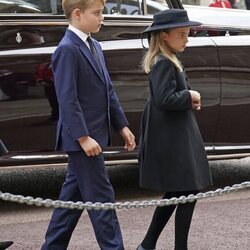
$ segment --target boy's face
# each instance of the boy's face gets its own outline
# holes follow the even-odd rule
[[[102,24],[104,19],[102,14],[104,7],[102,1],[94,1],[90,6],[83,11],[81,11],[78,9],[75,10],[72,15],[72,25],[74,26],[83,32],[87,34],[90,33],[97,33],[99,30]]]

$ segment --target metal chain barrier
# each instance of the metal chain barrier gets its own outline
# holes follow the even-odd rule
[[[250,181],[239,184],[235,184],[232,186],[227,186],[222,189],[219,188],[214,191],[210,191],[203,193],[199,193],[195,195],[192,194],[187,196],[181,196],[178,198],[174,197],[170,199],[153,200],[147,201],[147,200],[139,202],[140,201],[127,202],[105,203],[95,202],[97,203],[88,202],[84,203],[80,201],[76,202],[46,199],[38,198],[34,198],[30,196],[25,197],[21,195],[15,195],[8,193],[2,193],[0,190],[0,199],[7,201],[15,202],[23,204],[39,206],[59,208],[76,209],[82,210],[85,209],[89,210],[93,209],[97,210],[104,209],[104,210],[111,209],[121,209],[142,208],[162,206],[176,205],[180,203],[183,204],[189,202],[193,202],[197,200],[219,196],[248,188],[250,187]]]

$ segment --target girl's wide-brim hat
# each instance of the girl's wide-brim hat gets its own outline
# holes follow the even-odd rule
[[[183,27],[194,26],[198,26],[202,24],[199,22],[194,21],[190,21],[187,14],[187,11],[182,9],[169,9],[156,13],[153,17],[153,22],[151,26],[146,29],[143,33],[153,32],[156,31],[174,28]]]

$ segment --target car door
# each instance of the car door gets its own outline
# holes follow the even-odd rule
[[[250,30],[246,30],[243,32],[233,32],[228,31],[226,35],[221,37],[212,37],[218,48],[218,52],[221,70],[222,93],[221,98],[221,111],[218,129],[216,136],[217,145],[238,146],[250,143],[250,131],[249,127],[250,123],[250,49]]]
[[[0,14],[0,92],[0,138],[11,153],[9,158],[11,162],[2,164],[17,164],[18,160],[24,163],[55,162],[65,160],[65,156],[60,152],[54,155],[56,125],[58,117],[58,107],[53,82],[53,77],[50,67],[51,56],[69,24],[63,15],[59,3],[57,15],[55,12],[55,6],[36,6],[36,12],[39,8],[41,13],[27,13],[13,14],[16,10],[9,8],[9,13]],[[103,48],[107,65],[110,75],[132,128],[138,140],[141,113],[148,94],[146,75],[140,70],[140,63],[144,51],[141,41],[141,33],[152,21],[152,16],[144,16],[141,7],[141,1],[133,1],[133,5],[127,0],[121,6],[120,1],[112,2],[112,13],[105,14],[104,24],[100,32],[94,35],[100,42]],[[112,133],[113,146],[123,147],[123,142],[118,134]],[[126,8],[134,13],[128,14],[120,10]],[[33,6],[36,1],[29,1]],[[29,3],[26,10],[30,10]],[[136,151],[133,156],[136,157]]]
[[[250,13],[244,1],[235,1],[234,5],[230,8],[221,8],[207,7],[211,6],[208,1],[199,1],[191,3],[190,1],[182,1],[183,5],[177,0],[177,8],[185,8],[188,12],[190,18],[200,21],[203,25],[203,35],[209,37],[214,43],[217,49],[221,84],[219,117],[211,153],[227,158],[240,157],[244,157],[249,153],[250,147],[250,136],[249,127],[250,123],[249,116],[249,85],[250,81],[249,70],[249,63],[250,25]],[[194,4],[199,6],[192,6],[189,4]]]
[[[195,112],[200,130],[204,141],[207,146],[214,145],[215,135],[217,128],[220,110],[220,96],[221,92],[220,83],[220,67],[218,57],[217,48],[214,42],[208,37],[201,35],[194,37],[189,37],[189,41],[188,46],[182,55],[181,58],[183,64],[189,80],[189,84],[191,88],[197,91],[201,94],[201,110]],[[199,34],[203,34],[201,30]]]
[[[18,16],[6,16],[0,16],[1,27],[0,28],[1,35],[0,42],[0,114],[0,136],[6,146],[11,152],[22,151],[30,152],[37,151],[53,150],[54,146],[56,122],[58,115],[58,109],[54,89],[52,76],[49,67],[51,58],[51,54],[54,50],[56,45],[63,35],[66,27],[66,22],[64,19],[64,27],[61,22],[59,26],[54,20],[47,20],[40,17],[38,22],[35,15],[34,17],[24,15]]]

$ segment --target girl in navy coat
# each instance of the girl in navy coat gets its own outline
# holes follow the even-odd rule
[[[139,152],[140,174],[140,185],[142,187],[165,192],[163,199],[182,196],[183,195],[196,194],[200,190],[212,184],[207,158],[203,143],[195,117],[194,110],[200,110],[201,106],[201,100],[200,95],[197,91],[191,90],[188,85],[187,78],[180,62],[175,54],[184,51],[187,43],[190,30],[190,26],[200,25],[200,23],[189,21],[186,10],[171,9],[160,12],[154,15],[154,20],[152,25],[145,31],[149,36],[149,49],[144,58],[143,64],[145,72],[148,73],[149,79],[150,98],[145,107],[142,120]],[[155,249],[157,241],[159,236],[175,209],[176,209],[175,226],[175,250],[187,250],[187,239],[195,203],[191,203],[159,207],[156,208],[152,221],[145,237],[141,244],[137,249],[139,250],[148,249]]]

